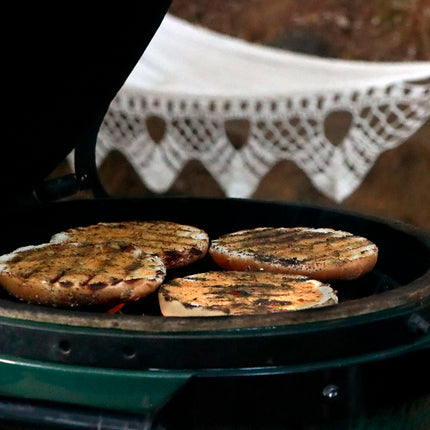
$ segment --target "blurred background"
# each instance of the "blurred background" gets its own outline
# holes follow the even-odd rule
[[[430,61],[430,0],[377,0],[365,2],[358,0],[308,0],[302,1],[276,0],[173,0],[169,13],[187,21],[249,42],[322,57],[383,62]],[[251,198],[315,204],[339,207],[400,220],[430,231],[430,120],[398,147],[383,152],[358,189],[339,204],[318,192],[306,175],[294,162],[286,160],[279,162],[264,176]],[[101,180],[108,193],[115,195],[147,195],[151,193],[126,158],[118,151],[113,150],[104,160],[99,170]],[[191,160],[184,166],[176,180],[165,194],[203,196],[224,196],[224,191],[199,161]],[[344,136],[349,126],[350,117],[338,112],[326,120],[326,133],[332,144],[338,144]],[[246,126],[239,121],[230,123],[227,133],[229,139],[239,145],[247,133]],[[162,132],[163,126],[154,117],[151,132],[155,141]],[[70,168],[65,164],[59,167],[62,174]]]

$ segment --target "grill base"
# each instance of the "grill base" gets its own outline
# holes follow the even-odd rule
[[[238,429],[336,430],[365,428],[371,430],[426,430],[430,424],[430,398],[428,373],[425,369],[430,357],[430,349],[423,353],[405,355],[394,360],[351,366],[340,366],[317,371],[252,376],[248,375],[229,377],[216,375],[195,377],[191,379],[163,405],[153,410],[139,413],[131,413],[125,407],[121,410],[92,408],[82,404],[78,407],[63,403],[0,397],[0,420],[6,429],[88,429],[95,428],[105,430],[136,429],[181,429],[200,430],[213,428]],[[124,396],[128,388],[124,385]]]

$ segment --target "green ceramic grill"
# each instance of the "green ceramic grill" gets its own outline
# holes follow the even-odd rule
[[[151,39],[167,9],[169,2],[126,2],[113,6],[98,1],[91,8],[79,1],[52,12],[46,5],[13,5],[11,16],[24,39],[5,50],[8,79],[6,95],[11,117],[4,125],[7,137],[1,147],[0,185],[6,190],[0,214],[1,254],[21,246],[48,241],[52,234],[71,227],[105,221],[162,219],[192,225],[206,230],[211,238],[236,230],[265,226],[296,226],[331,227],[367,237],[379,246],[379,260],[373,271],[355,281],[333,283],[339,297],[338,306],[267,315],[199,318],[166,318],[161,316],[156,295],[126,306],[121,314],[111,315],[99,309],[68,310],[25,304],[0,291],[0,421],[6,428],[187,429],[229,428],[336,429],[429,429],[430,383],[428,364],[430,357],[430,234],[398,222],[334,209],[274,202],[224,198],[168,197],[114,198],[106,195],[97,178],[94,149],[98,129],[110,102]],[[76,173],[54,181],[44,182],[44,177],[74,148]],[[95,198],[62,200],[64,196],[82,188],[92,188]],[[207,257],[186,269],[196,272],[215,268]],[[23,98],[33,104],[32,115],[21,108]]]

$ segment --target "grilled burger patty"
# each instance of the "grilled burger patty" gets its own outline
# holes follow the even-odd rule
[[[45,244],[21,248],[11,253],[0,257],[0,283],[11,295],[28,302],[56,306],[101,305],[111,305],[136,300],[153,292],[163,281],[166,273],[164,264],[158,257],[146,254],[140,249],[132,245],[123,246],[117,242],[98,244],[71,243]]]
[[[337,296],[331,287],[320,282],[300,275],[289,275],[277,273],[242,271],[232,271],[228,272],[208,272],[175,279],[164,284],[160,287],[158,295],[161,312],[165,316],[204,316],[264,314],[303,309],[333,304],[337,303]]]
[[[376,245],[365,238],[343,231],[338,231],[327,228],[309,228],[305,227],[285,228],[262,227],[254,229],[240,231],[224,235],[212,242],[209,252],[213,260],[221,267],[228,270],[265,270],[269,271],[304,275],[321,280],[354,279],[372,270],[376,263],[378,254],[378,249]]]
[[[53,236],[51,242],[55,243],[66,242],[99,243],[112,240],[135,245],[147,253],[159,256],[165,265],[167,269],[183,267],[205,256],[209,245],[209,238],[206,232],[195,227],[166,221],[126,221],[122,222],[103,222],[93,225],[72,228]]]

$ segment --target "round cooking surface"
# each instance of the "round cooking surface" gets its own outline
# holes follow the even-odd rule
[[[386,350],[415,341],[421,320],[425,322],[430,308],[430,239],[428,234],[403,224],[341,211],[299,205],[238,199],[152,198],[81,200],[55,203],[34,208],[30,211],[2,212],[3,238],[0,251],[5,254],[20,246],[46,242],[51,235],[67,228],[107,221],[134,220],[167,220],[196,226],[205,230],[212,239],[224,234],[242,229],[265,226],[295,226],[328,227],[367,237],[379,247],[379,259],[373,271],[357,280],[332,283],[338,293],[339,304],[331,307],[265,315],[233,317],[167,318],[160,315],[156,295],[125,306],[122,314],[108,315],[105,309],[89,310],[57,309],[18,302],[3,292],[0,299],[0,341],[7,352],[24,357],[78,364],[94,364],[113,367],[135,367],[194,368],[280,365],[298,363],[307,356],[316,361]],[[183,274],[194,273],[216,268],[209,257],[184,269]]]

